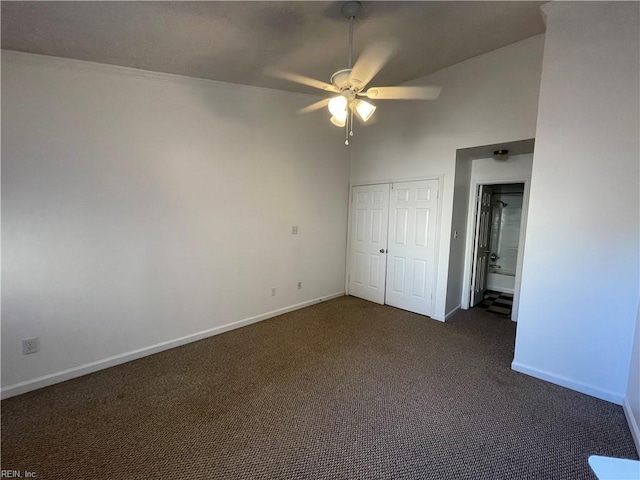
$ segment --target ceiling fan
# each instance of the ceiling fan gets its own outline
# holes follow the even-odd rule
[[[349,145],[349,137],[353,135],[353,124],[354,114],[363,122],[367,122],[376,110],[376,106],[361,97],[365,97],[371,100],[428,100],[435,99],[440,95],[441,87],[431,86],[393,86],[371,87],[365,90],[368,84],[390,59],[397,49],[397,43],[391,40],[377,41],[365,49],[353,65],[353,30],[354,20],[361,7],[360,1],[347,1],[342,8],[342,13],[349,23],[348,58],[348,68],[337,71],[332,75],[329,83],[301,75],[272,69],[266,70],[269,75],[336,94],[339,95],[321,100],[301,109],[298,113],[307,113],[327,107],[332,115],[330,119],[333,124],[339,127],[345,127],[345,145]]]

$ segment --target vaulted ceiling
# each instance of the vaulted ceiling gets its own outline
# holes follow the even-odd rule
[[[2,1],[1,9],[3,49],[64,57],[234,83],[312,93],[310,88],[270,77],[264,74],[265,68],[273,67],[328,81],[332,73],[347,66],[348,23],[341,13],[342,2],[300,1],[167,1],[76,1],[64,2]],[[448,66],[543,32],[544,26],[539,8],[543,2],[527,1],[409,1],[364,1],[355,22],[355,55],[377,38],[394,38],[400,42],[401,50],[378,75],[373,83],[377,85],[395,85],[429,74]]]

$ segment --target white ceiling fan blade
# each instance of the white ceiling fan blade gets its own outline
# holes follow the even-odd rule
[[[286,80],[319,89],[332,92],[339,92],[340,90],[328,83],[298,74],[283,71],[274,69],[268,69],[264,72],[270,76]]]
[[[386,87],[372,87],[367,90],[365,94],[369,99],[391,100],[395,99],[400,100],[430,100],[438,98],[443,87],[429,86],[388,86]]]
[[[360,56],[353,67],[349,79],[352,86],[359,90],[365,87],[386,64],[397,49],[397,43],[390,40],[376,42],[365,49]]]
[[[299,110],[298,113],[302,114],[312,112],[320,109],[326,107],[331,99],[330,98],[326,98],[326,99],[321,100]]]

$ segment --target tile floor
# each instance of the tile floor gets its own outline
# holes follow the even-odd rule
[[[487,290],[484,296],[484,300],[475,307],[486,309],[489,312],[506,316],[510,316],[512,310],[513,300],[513,295],[496,291]]]

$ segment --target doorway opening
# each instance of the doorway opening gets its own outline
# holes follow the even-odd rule
[[[475,223],[471,271],[472,273],[469,306],[483,308],[490,312],[514,318],[513,311],[514,298],[519,280],[518,260],[522,253],[524,221],[523,216],[525,200],[525,183],[477,184],[477,199],[475,213]]]

